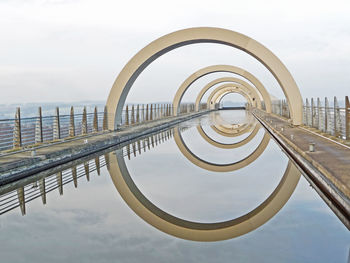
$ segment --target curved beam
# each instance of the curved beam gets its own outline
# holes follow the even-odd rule
[[[218,148],[227,149],[232,149],[240,147],[246,144],[252,140],[256,135],[260,129],[261,128],[260,124],[257,123],[255,127],[251,133],[245,138],[241,141],[234,143],[229,144],[223,143],[218,142],[209,137],[203,129],[201,125],[197,125],[197,129],[202,138],[210,144]]]
[[[215,104],[217,100],[217,97],[225,93],[237,93],[243,96],[250,104],[254,106],[256,100],[260,100],[260,98],[258,98],[254,100],[253,99],[246,89],[242,85],[238,85],[229,83],[218,86],[211,94],[210,94],[207,100],[207,108],[211,109],[215,109]],[[260,102],[260,107],[257,108],[261,109],[261,104]]]
[[[300,174],[296,167],[289,161],[284,174],[276,188],[264,202],[250,212],[234,219],[226,221],[213,223],[202,223],[185,220],[174,216],[162,210],[145,197],[135,184],[127,169],[123,155],[122,149],[119,149],[115,152],[109,152],[109,166],[107,167],[114,185],[127,205],[141,218],[146,222],[163,232],[179,238],[196,241],[216,241],[229,239],[243,235],[252,231],[264,224],[269,220],[284,206],[291,196],[295,189],[300,178]]]
[[[184,142],[180,132],[179,132],[178,128],[174,128],[174,136],[175,142],[183,155],[191,162],[195,165],[209,171],[220,172],[228,172],[238,170],[248,165],[254,161],[263,153],[267,146],[270,140],[270,135],[266,131],[263,138],[257,148],[249,155],[243,159],[239,161],[233,163],[225,164],[217,164],[205,161],[197,156],[188,148]]]
[[[255,93],[253,93],[253,94],[255,98],[260,98],[260,102],[261,100],[266,101],[268,101],[268,98],[264,98],[260,92],[259,90],[252,86],[247,82],[238,78],[230,77],[222,77],[224,78],[219,78],[214,80],[210,82],[201,90],[196,99],[195,103],[195,107],[196,111],[199,111],[199,106],[202,99],[205,93],[212,87],[218,84],[225,82],[236,83],[240,84]],[[268,106],[271,107],[271,105]],[[258,91],[259,93],[256,92]]]
[[[200,27],[196,28],[190,28],[174,32],[159,38],[146,46],[135,55],[124,67],[116,79],[109,94],[106,105],[108,113],[115,118],[109,118],[108,124],[108,128],[112,130],[116,129],[121,120],[122,113],[126,98],[134,82],[144,69],[155,60],[164,54],[179,47],[197,43],[216,43],[230,46],[241,50],[252,56],[262,63],[272,74],[280,85],[287,99],[293,124],[298,125],[302,124],[302,98],[299,90],[291,74],[281,61],[268,49],[258,42],[242,34],[227,29],[208,27]],[[240,75],[248,79],[251,74],[241,69],[240,69]],[[180,102],[184,90],[179,89],[176,98]],[[186,84],[184,89],[189,86],[192,82]],[[195,76],[194,80],[199,78]]]
[[[179,107],[181,101],[184,94],[193,82],[202,77],[211,73],[222,72],[234,73],[243,77],[252,83],[262,95],[265,101],[264,100],[266,107],[266,111],[270,113],[272,108],[271,107],[271,99],[269,94],[263,85],[255,76],[241,68],[229,65],[212,65],[214,66],[209,66],[201,69],[197,71],[188,77],[181,85],[177,91],[174,98],[173,103],[175,117],[178,113]]]

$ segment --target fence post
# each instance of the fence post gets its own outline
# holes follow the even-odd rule
[[[42,109],[40,106],[38,109],[38,116],[36,121],[35,130],[35,143],[41,143],[43,142],[43,138],[42,121]]]
[[[153,104],[150,104],[150,120],[153,120]]]
[[[350,140],[350,106],[349,97],[347,96],[345,96],[345,117],[346,133],[346,140]]]
[[[140,122],[140,111],[139,104],[137,105],[136,114],[136,123],[139,124]]]
[[[142,115],[141,119],[143,123],[145,120],[145,109],[144,104],[142,104],[142,108],[141,113],[142,111],[141,117]]]
[[[70,115],[70,119],[69,134],[70,137],[74,137],[75,135],[75,130],[74,115],[74,110],[73,106],[71,106]]]
[[[317,123],[318,121],[318,128],[320,131],[324,131],[323,126],[322,128],[323,124],[323,120],[322,116],[321,103],[319,98],[317,98],[317,106],[318,118]]]
[[[330,133],[329,125],[330,123],[331,117],[330,119],[330,115],[329,104],[328,99],[329,98],[325,97],[325,131],[326,133]]]
[[[125,125],[129,125],[129,112],[128,105],[126,105],[125,121]]]
[[[131,123],[132,125],[135,124],[135,112],[134,105],[132,105],[131,114]]]
[[[140,108],[139,104],[137,104],[136,111],[136,123],[139,124],[140,122]]]
[[[107,130],[108,128],[108,117],[107,106],[105,106],[104,109],[103,124],[103,130]]]
[[[337,99],[338,98],[334,97],[334,136],[339,137],[341,136],[341,127],[340,110],[338,104]]]
[[[21,128],[21,120],[20,111],[20,107],[18,107],[16,108],[15,121],[14,125],[13,142],[13,148],[18,148],[22,146]]]
[[[98,132],[98,115],[97,108],[95,105],[94,111],[93,126],[93,132]]]
[[[148,121],[149,119],[149,106],[147,103],[146,108],[146,115],[145,120]]]
[[[82,134],[85,135],[86,135],[88,130],[87,129],[87,113],[85,105],[83,109],[82,124]]]
[[[53,140],[61,139],[60,138],[60,126],[59,111],[59,107],[56,107],[55,112],[53,127]]]
[[[311,127],[314,127],[315,125],[314,117],[315,117],[314,101],[314,100],[315,99],[311,98]]]

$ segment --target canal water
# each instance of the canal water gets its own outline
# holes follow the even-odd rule
[[[1,262],[224,262],[349,262],[350,235],[347,229],[293,165],[277,145],[254,119],[244,111],[225,110],[208,114],[124,145],[75,162],[59,171],[41,173],[0,188],[0,246]]]

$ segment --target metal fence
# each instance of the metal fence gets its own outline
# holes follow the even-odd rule
[[[348,95],[345,98],[345,107],[339,107],[338,99],[336,97],[330,102],[326,97],[323,102],[319,98],[315,99],[311,98],[311,100],[307,99],[303,105],[303,125],[314,128],[319,130],[324,133],[331,135],[344,140],[350,140],[350,105]],[[281,100],[277,101],[272,101],[272,113],[288,118],[290,118],[290,114],[288,104],[286,100]]]
[[[93,112],[88,113],[85,106],[82,113],[75,113],[72,106],[70,110],[70,114],[61,115],[58,106],[53,116],[42,116],[42,110],[40,106],[36,117],[29,117],[21,118],[21,113],[20,108],[17,108],[14,119],[4,119],[0,120],[0,151],[15,149],[20,149],[24,147],[30,147],[39,145],[45,142],[53,142],[61,139],[72,138],[79,136],[100,132],[108,129],[107,124],[109,118],[115,118],[109,115],[105,106],[103,111],[99,111],[96,106]],[[125,106],[122,113],[122,122],[117,126],[121,128],[126,126],[133,125],[169,117],[174,115],[174,108],[172,104],[134,104]],[[192,103],[182,103],[178,110],[179,114],[186,114],[195,111],[195,105]],[[200,105],[200,110],[206,110],[206,104],[204,103]]]

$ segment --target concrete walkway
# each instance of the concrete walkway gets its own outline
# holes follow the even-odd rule
[[[111,147],[141,136],[161,130],[176,124],[201,115],[209,112],[207,110],[202,112],[190,113],[182,116],[172,117],[152,121],[137,125],[126,127],[116,132],[103,132],[93,135],[82,136],[60,141],[61,142],[43,144],[35,149],[35,155],[33,155],[32,149],[0,156],[0,185],[2,185],[56,166]]]
[[[317,176],[320,184],[324,185],[328,189],[330,195],[337,199],[349,215],[350,209],[350,147],[342,144],[303,127],[294,127],[285,119],[275,115],[256,110],[253,110],[254,115],[257,116],[260,121],[280,139],[297,154],[317,170],[321,176]],[[309,149],[310,142],[315,144],[315,151],[310,153]]]

